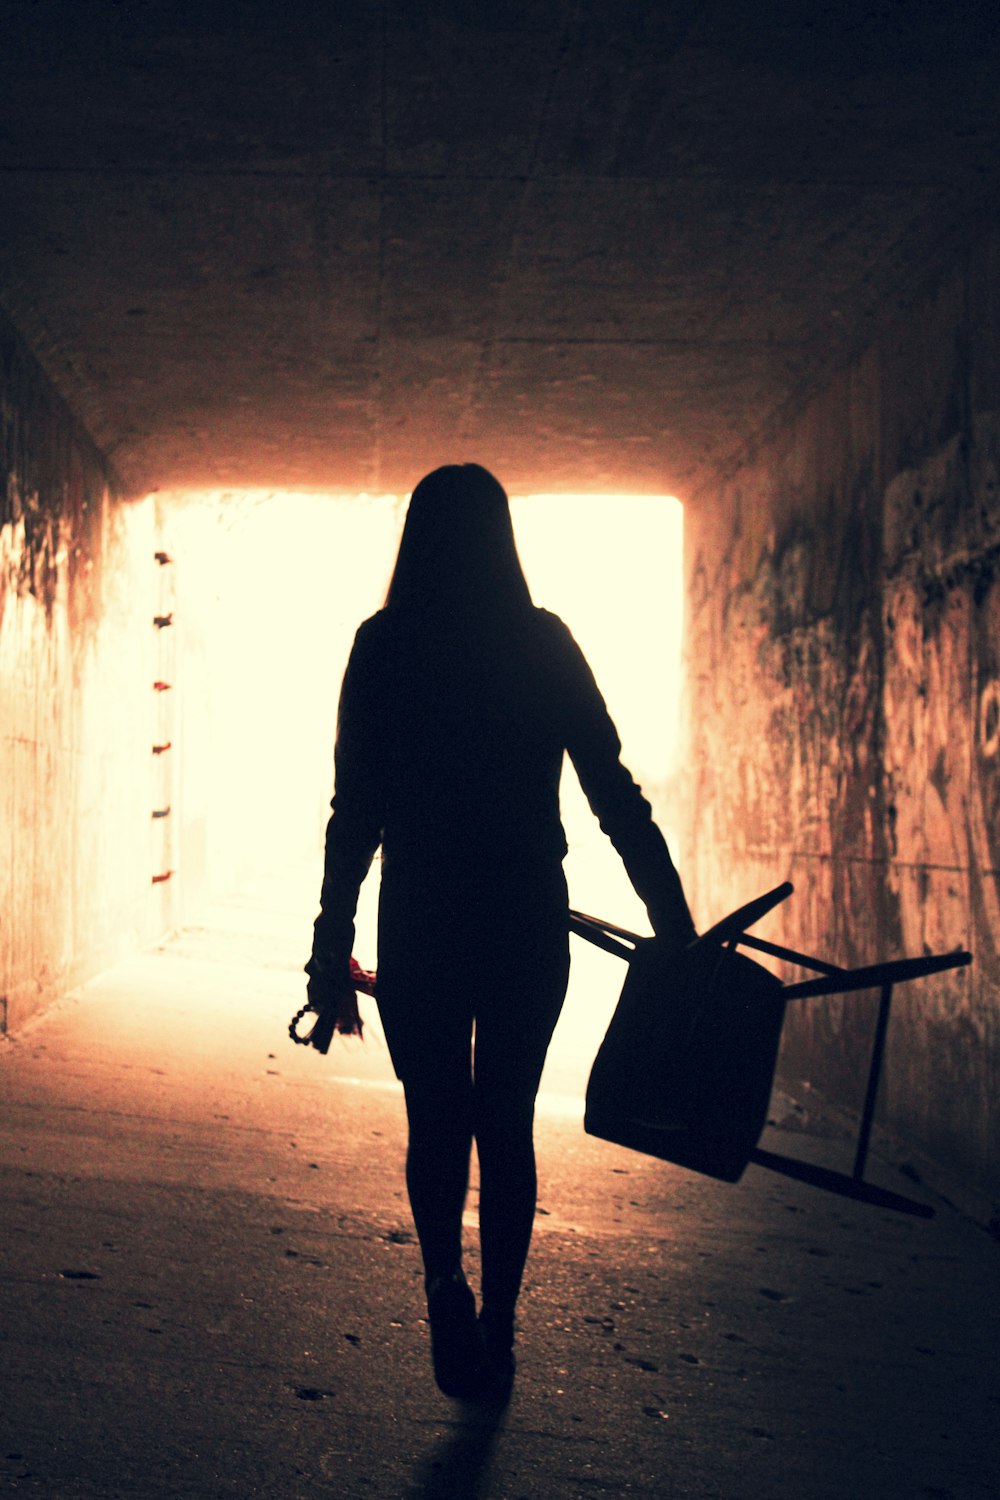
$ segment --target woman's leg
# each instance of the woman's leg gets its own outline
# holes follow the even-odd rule
[[[548,1044],[562,1004],[568,975],[568,931],[565,883],[560,872],[532,889],[498,893],[492,880],[477,890],[470,879],[429,901],[426,889],[412,890],[383,874],[379,952],[379,1007],[394,1066],[404,1085],[409,1127],[407,1184],[427,1279],[435,1371],[441,1388],[454,1395],[472,1393],[483,1380],[479,1349],[469,1330],[475,1304],[461,1274],[461,1234],[472,1134],[476,1133],[480,1167],[480,1216],[483,1277],[483,1328],[494,1357],[493,1373],[504,1375],[504,1351],[512,1373],[513,1316],[533,1227],[536,1192],[533,1132],[534,1102]],[[435,973],[442,953],[451,958],[450,974]],[[475,1016],[475,1067],[472,1063],[473,1012]]]
[[[383,1028],[395,1071],[403,1084],[408,1119],[407,1186],[427,1280],[454,1272],[461,1264],[461,1221],[467,1192],[472,1133],[472,1000],[452,975],[436,973],[457,928],[454,898],[446,887],[430,882],[425,872],[416,874],[385,862],[379,906],[378,1001]]]
[[[462,1217],[467,1193],[473,1125],[471,1072],[467,1061],[464,1073],[455,1067],[434,1075],[403,1079],[409,1129],[406,1174],[408,1192],[428,1284],[436,1277],[447,1276],[460,1269],[462,1258]]]
[[[480,1199],[479,1214],[482,1263],[482,1302],[489,1318],[512,1324],[532,1234],[536,1207],[537,1181],[533,1137],[534,1090],[500,1094],[496,1089],[477,1090],[475,1124],[480,1173]]]
[[[495,976],[503,983],[490,985],[477,1006],[473,1115],[480,1169],[480,1233],[482,1257],[482,1296],[485,1322],[511,1329],[534,1225],[537,1185],[533,1131],[535,1100],[548,1046],[562,1007],[568,976],[568,936],[564,885],[561,878],[548,902],[530,902],[510,929],[512,939]]]
[[[443,1393],[460,1398],[480,1395],[488,1374],[482,1334],[477,1325],[474,1297],[462,1272],[462,1217],[467,1191],[472,1135],[472,1081],[467,1059],[463,1076],[444,1073],[403,1083],[410,1126],[406,1175],[411,1208],[423,1256],[432,1357],[436,1381]]]

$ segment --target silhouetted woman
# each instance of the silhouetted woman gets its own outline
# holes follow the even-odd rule
[[[681,885],[647,801],[620,761],[620,741],[582,653],[560,618],[533,606],[516,551],[506,493],[486,469],[469,464],[440,468],[423,479],[412,494],[385,607],[359,628],[342,684],[335,754],[335,792],[326,841],[325,872],[308,973],[310,1001],[337,1016],[337,1030],[359,1029],[348,969],[359,888],[381,843],[383,853],[378,932],[378,1006],[395,1071],[403,1083],[409,1128],[406,1182],[424,1264],[435,1377],[446,1394],[466,1397],[507,1391],[514,1372],[514,1317],[535,1214],[534,1102],[549,1042],[563,1002],[568,976],[568,898],[562,863],[567,848],[558,807],[563,752],[568,750],[595,815],[621,856],[658,936],[684,944],[695,934]],[[481,1314],[462,1272],[462,1222],[473,1137],[480,1163]]]

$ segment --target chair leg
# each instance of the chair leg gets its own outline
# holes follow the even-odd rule
[[[853,1178],[859,1182],[864,1178],[871,1133],[884,1058],[885,1046],[891,1006],[893,985],[889,983],[882,988],[866,1091],[853,1170]]]

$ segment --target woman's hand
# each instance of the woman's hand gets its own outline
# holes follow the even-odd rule
[[[363,1023],[358,1007],[357,992],[351,984],[324,971],[316,971],[316,965],[309,965],[315,970],[310,974],[307,990],[309,1004],[317,1013],[317,1019],[308,1037],[309,1044],[325,1055],[335,1033],[363,1036]]]
[[[345,986],[339,990],[331,1008],[335,1011],[334,1028],[339,1034],[363,1036],[363,1024],[358,1005],[357,992],[349,986]]]

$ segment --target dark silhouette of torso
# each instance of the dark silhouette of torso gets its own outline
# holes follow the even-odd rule
[[[657,931],[673,931],[681,941],[690,936],[690,920],[673,864],[645,797],[620,761],[620,741],[586,661],[562,620],[543,609],[527,608],[499,621],[488,612],[453,614],[384,609],[360,626],[344,679],[338,723],[335,795],[327,839],[326,873],[315,949],[340,966],[349,957],[358,887],[380,843],[383,850],[383,878],[410,890],[395,902],[396,922],[380,925],[380,969],[400,913],[418,925],[434,891],[449,890],[449,910],[487,897],[501,910],[552,888],[567,848],[558,806],[563,753],[568,750],[594,812],[620,854]]]

